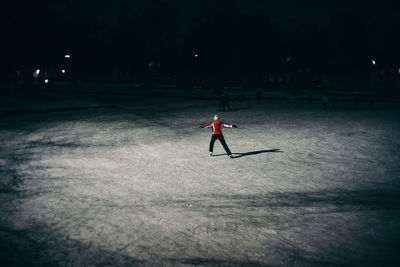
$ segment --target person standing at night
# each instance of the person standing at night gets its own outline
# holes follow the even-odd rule
[[[329,100],[328,96],[324,95],[322,98],[323,104],[323,110],[326,111],[327,111],[328,104]]]
[[[260,104],[261,102],[262,95],[262,91],[260,89],[257,94],[257,103]]]
[[[226,92],[226,94],[221,95],[220,99],[220,103],[219,110],[226,111],[225,106],[229,112],[230,110],[231,112],[231,108],[229,104],[229,96]]]
[[[224,123],[220,121],[218,115],[214,115],[214,121],[204,125],[201,125],[200,128],[212,128],[213,132],[210,143],[209,148],[209,152],[210,156],[213,156],[213,152],[214,144],[217,139],[220,141],[226,152],[229,157],[232,158],[232,154],[229,148],[226,143],[223,135],[221,129],[221,127],[230,128],[237,128],[237,126],[233,124]]]

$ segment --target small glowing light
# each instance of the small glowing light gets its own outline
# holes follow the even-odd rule
[[[373,65],[377,65],[376,64],[375,60],[372,59],[371,61]]]
[[[400,72],[400,67],[398,70],[399,74]]]
[[[49,79],[45,79],[44,82],[47,84],[49,81]]]
[[[198,54],[193,55],[197,58],[198,56]]]
[[[39,75],[40,71],[40,69],[37,69],[36,71],[36,75]]]
[[[66,71],[67,70],[63,69],[61,71],[64,75]]]
[[[66,53],[65,58],[70,58],[72,56],[68,54],[67,55]]]

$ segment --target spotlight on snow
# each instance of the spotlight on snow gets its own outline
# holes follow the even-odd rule
[[[372,59],[371,61],[373,65],[377,65],[376,64],[375,60]]]
[[[44,81],[47,85],[49,83],[49,79],[45,79]]]
[[[64,74],[67,72],[65,71],[67,70],[63,69],[60,71]]]
[[[66,54],[65,53],[65,58],[70,58],[71,56],[72,55]]]

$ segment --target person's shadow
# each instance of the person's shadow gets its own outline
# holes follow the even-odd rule
[[[263,153],[278,152],[284,152],[279,149],[271,149],[269,150],[264,150],[254,151],[242,153],[232,153],[232,158],[238,158],[246,156],[259,154]],[[217,155],[212,155],[215,156],[223,156],[227,154],[215,154]]]
[[[279,149],[271,149],[269,150],[264,150],[254,151],[242,153],[232,153],[233,155],[232,159],[233,158],[238,158],[246,156],[259,154],[263,153],[278,152],[284,152]]]

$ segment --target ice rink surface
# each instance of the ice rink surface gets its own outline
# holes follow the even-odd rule
[[[208,147],[211,134],[210,129],[200,129],[199,125],[210,122],[217,108],[216,101],[182,98],[154,99],[142,97],[105,96],[97,99],[60,101],[56,105],[85,105],[93,108],[59,111],[21,112],[0,117],[0,257],[3,264],[14,266],[111,266],[154,265],[249,266],[399,266],[400,256],[400,111],[395,109],[358,110],[346,109],[324,113],[317,102],[311,109],[297,101],[265,101],[259,106],[254,101],[232,102],[232,112],[219,112],[222,121],[237,124],[238,129],[223,129],[224,136],[235,157],[227,158],[218,140],[215,146],[215,157],[208,157]]]

